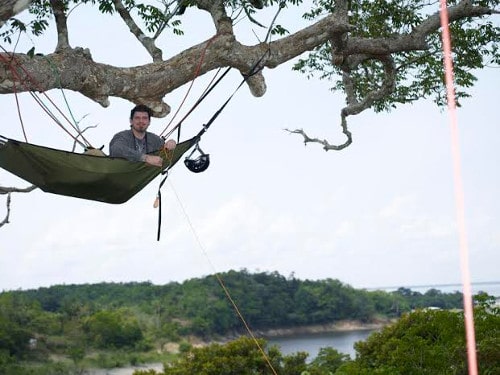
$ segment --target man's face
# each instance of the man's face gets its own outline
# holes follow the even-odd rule
[[[130,122],[131,125],[134,130],[140,133],[144,133],[147,129],[150,123],[150,120],[147,112],[135,112]]]

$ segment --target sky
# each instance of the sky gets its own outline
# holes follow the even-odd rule
[[[291,70],[291,62],[272,70],[266,69],[267,94],[260,98],[253,97],[244,85],[202,138],[201,148],[211,156],[211,165],[205,173],[193,174],[180,163],[173,169],[162,191],[163,204],[161,241],[156,240],[158,212],[153,206],[160,179],[154,181],[126,204],[114,205],[60,196],[39,191],[12,195],[10,223],[0,228],[0,290],[27,289],[62,284],[141,281],[163,284],[230,270],[246,269],[252,272],[274,272],[303,279],[336,279],[357,288],[461,283],[461,278],[449,114],[428,101],[403,106],[390,113],[377,114],[370,110],[348,119],[354,143],[345,150],[325,152],[319,145],[304,145],[300,136],[288,134],[284,129],[303,128],[312,136],[343,143],[339,113],[344,104],[343,96],[330,93],[328,82],[311,80]],[[457,112],[470,274],[473,282],[500,281],[500,217],[498,160],[500,156],[498,101],[499,69],[490,69],[477,73],[479,80]],[[118,20],[100,15],[82,6],[69,17],[70,45],[90,48],[94,60],[120,66],[134,66],[149,62],[148,56]],[[85,134],[95,147],[105,146],[106,153],[113,134],[128,127],[128,118],[132,103],[114,97],[106,109],[78,94],[53,90],[48,94],[67,113],[65,101],[82,126],[97,126]],[[50,120],[27,94],[20,95],[22,117],[30,143],[70,150],[73,141]],[[232,71],[183,124],[183,135],[196,134],[241,82],[241,75]],[[189,9],[185,23],[186,41],[171,37],[160,40],[168,57],[207,38],[210,20]],[[13,94],[0,96],[0,134],[22,141],[23,137]],[[210,75],[196,80],[178,119],[188,110],[204,89]],[[24,187],[29,184],[0,169],[0,185]],[[166,100],[176,111],[188,89],[187,85],[166,96]],[[55,44],[53,29],[46,39],[35,41],[39,51],[50,52]],[[160,134],[172,117],[153,119],[149,130]],[[263,30],[242,30],[241,40],[254,44]],[[0,219],[6,216],[5,200],[0,196]],[[22,41],[19,48],[30,46],[29,41]],[[295,17],[293,27],[302,27]],[[89,18],[96,27],[88,28]]]

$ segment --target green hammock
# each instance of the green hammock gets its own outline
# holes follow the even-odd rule
[[[151,166],[141,162],[132,162],[124,159],[81,154],[34,145],[10,139],[0,136],[0,167],[35,185],[45,192],[91,200],[117,204],[126,202],[142,189],[165,169],[173,166],[196,142],[199,138],[197,136],[179,143],[170,156],[164,163],[163,169]],[[165,157],[165,152],[156,152],[155,154]]]

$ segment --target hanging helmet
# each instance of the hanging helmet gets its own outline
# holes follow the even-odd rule
[[[196,145],[190,155],[185,158],[184,163],[191,172],[198,173],[205,171],[209,167],[210,161],[209,154],[205,154],[200,148],[197,142]],[[192,155],[197,151],[201,154],[196,158],[192,158]]]
[[[191,172],[198,173],[205,171],[208,167],[210,163],[210,161],[209,154],[203,154],[197,157],[198,158],[193,159],[185,158],[184,162],[186,166]]]

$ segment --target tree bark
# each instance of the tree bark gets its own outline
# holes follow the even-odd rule
[[[0,6],[0,28],[4,24],[6,20],[18,14],[24,10],[27,9],[31,2],[31,0],[3,0]]]

